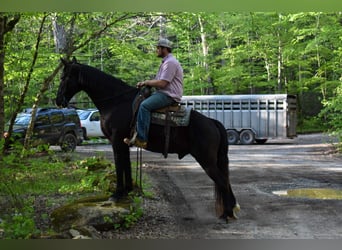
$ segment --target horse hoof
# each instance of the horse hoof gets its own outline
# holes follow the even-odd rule
[[[237,213],[241,210],[240,207],[240,206],[238,203],[234,206],[233,211],[233,219],[238,219]]]
[[[226,214],[225,212],[224,214],[220,216],[220,219],[222,219],[226,221],[227,224],[229,221],[230,220],[237,220],[238,218],[237,214],[240,210],[240,206],[241,205],[237,204],[233,207],[233,211],[231,212],[233,212],[231,216]]]
[[[233,209],[233,216],[235,219],[239,219],[238,218],[236,214],[236,213],[240,212],[241,209],[239,204],[237,202]]]
[[[227,224],[229,221],[237,220],[238,218],[235,214],[232,216],[227,216],[224,218]]]

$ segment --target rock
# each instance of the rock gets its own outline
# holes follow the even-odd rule
[[[91,239],[93,238],[81,235],[79,235],[72,238],[75,239]]]
[[[94,228],[99,231],[107,231],[112,229],[117,225],[121,225],[124,221],[124,217],[130,214],[130,209],[131,205],[129,201],[121,203],[116,203],[108,201],[108,196],[96,196],[82,199],[70,204],[58,208],[51,213],[51,222],[54,230],[58,232],[68,232],[73,238],[86,237],[91,237],[95,234],[88,228]]]
[[[70,229],[69,232],[73,238],[74,238],[81,235],[80,232],[74,229]]]
[[[95,236],[89,232],[86,233],[92,236],[85,236],[79,232],[80,231],[74,229],[70,229],[69,232],[73,240],[74,239],[98,239],[99,237],[97,235]],[[96,231],[95,228],[94,230]]]

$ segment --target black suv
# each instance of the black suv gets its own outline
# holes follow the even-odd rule
[[[38,108],[33,132],[32,145],[35,146],[43,144],[54,145],[59,145],[63,151],[72,152],[82,141],[82,131],[79,117],[75,109],[63,108],[65,109],[47,108]],[[13,129],[13,136],[14,140],[23,143],[28,125],[30,121],[32,109],[25,109],[24,112],[18,114]]]

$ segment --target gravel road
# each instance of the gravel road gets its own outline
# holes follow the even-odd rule
[[[342,218],[341,214],[342,200],[338,199],[329,200],[308,198],[298,198],[278,195],[273,192],[302,188],[327,188],[338,191],[342,190],[342,156],[334,153],[332,149],[332,138],[320,134],[300,135],[296,139],[270,140],[265,145],[232,145],[229,150],[231,185],[241,207],[238,220],[227,223],[215,217],[213,183],[190,155],[179,161],[176,155],[169,155],[166,160],[162,155],[144,151],[143,156],[144,167],[143,172],[149,177],[156,195],[153,199],[144,199],[144,214],[140,221],[132,228],[127,230],[105,232],[101,234],[101,238],[110,239],[229,239],[342,239]],[[86,155],[96,152],[103,152],[107,158],[113,159],[110,145],[89,145],[78,147],[77,152]],[[132,147],[131,157],[134,162],[136,149]]]

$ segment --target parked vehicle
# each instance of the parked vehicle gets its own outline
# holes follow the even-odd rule
[[[35,123],[33,131],[33,137],[31,138],[32,146],[37,146],[42,144],[55,145],[59,145],[63,151],[71,152],[75,150],[76,146],[82,142],[82,130],[80,124],[80,120],[75,109],[70,109],[66,108],[62,109],[50,108],[38,108],[35,120]],[[18,114],[14,124],[12,137],[14,142],[18,142],[23,143],[26,135],[27,128],[31,119],[31,115],[32,109],[25,109],[24,112]],[[6,137],[6,131],[4,135]]]
[[[296,132],[297,116],[297,109],[296,96],[284,94],[271,94],[267,95],[218,95],[196,96],[184,96],[181,104],[192,108],[211,118],[218,120],[223,123],[227,131],[229,144],[236,144],[240,142],[242,144],[264,143],[270,138],[293,138],[297,136]]]
[[[87,140],[92,137],[104,137],[104,135],[101,129],[100,124],[100,114],[98,110],[96,109],[87,109],[83,110],[78,108],[77,112],[79,116],[83,133],[83,137],[86,141]]]

